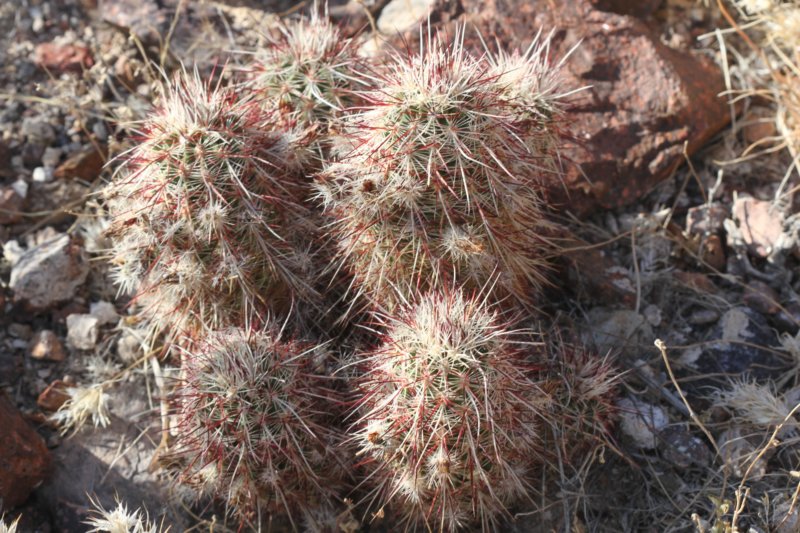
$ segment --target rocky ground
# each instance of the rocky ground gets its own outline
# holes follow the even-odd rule
[[[790,409],[800,401],[800,297],[797,201],[778,190],[792,158],[780,150],[759,159],[737,160],[747,147],[776,134],[766,101],[720,99],[730,73],[717,40],[697,38],[727,24],[718,8],[690,0],[459,0],[367,0],[331,3],[330,14],[353,33],[364,31],[366,52],[383,46],[377,36],[412,31],[422,19],[446,27],[464,19],[501,45],[525,44],[539,28],[553,28],[554,55],[562,55],[578,44],[565,66],[566,89],[584,88],[571,100],[564,153],[568,175],[551,199],[561,220],[577,235],[567,249],[548,312],[584,342],[612,358],[624,373],[614,446],[565,477],[563,492],[581,507],[515,516],[515,531],[689,531],[727,523],[740,502],[739,530],[791,532],[799,519],[792,503],[798,449],[794,433],[767,447],[776,423],[737,419],[737,412],[719,400],[734,379],[751,378],[773,389],[776,398]],[[95,193],[115,170],[114,159],[130,145],[135,123],[149,107],[159,64],[167,72],[183,63],[203,69],[243,61],[239,51],[258,46],[272,20],[308,8],[310,2],[273,1],[69,0],[0,0],[0,239],[3,243],[0,285],[0,504],[12,517],[21,516],[20,531],[82,531],[93,498],[108,509],[119,498],[182,531],[192,527],[220,530],[214,509],[181,507],[153,459],[160,445],[160,404],[170,372],[146,362],[126,318],[126,305],[105,275],[102,205]],[[70,386],[112,380],[110,417],[106,426],[62,434],[49,417],[69,398]],[[666,343],[665,354],[654,346],[656,338]],[[792,190],[797,174],[782,190]]]

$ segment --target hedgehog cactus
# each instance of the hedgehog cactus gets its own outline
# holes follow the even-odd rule
[[[310,265],[308,245],[298,240],[313,232],[302,204],[305,191],[291,132],[276,130],[270,117],[250,98],[238,96],[232,88],[210,87],[195,77],[183,74],[165,88],[161,104],[145,122],[139,144],[128,153],[125,164],[107,189],[112,222],[113,247],[111,253],[115,279],[122,292],[135,292],[135,300],[154,335],[166,329],[173,336],[198,334],[206,329],[233,326],[259,326],[267,313],[284,314],[299,301],[309,301],[315,296],[307,281]]]
[[[542,215],[541,183],[560,177],[555,144],[559,96],[554,89],[556,77],[545,61],[543,45],[536,44],[525,54],[473,57],[463,48],[463,35],[459,33],[452,44],[446,44],[439,35],[428,38],[420,53],[407,58],[397,55],[374,84],[377,88],[362,95],[366,102],[359,112],[347,117],[336,161],[329,164],[318,180],[318,196],[332,219],[332,234],[339,244],[339,256],[353,274],[360,291],[388,310],[417,292],[456,284],[478,290],[492,284],[499,298],[508,295],[532,307],[536,290],[544,281],[548,258],[553,248],[549,226]]]
[[[323,376],[327,353],[321,348],[296,341],[281,341],[274,331],[252,333],[236,329],[215,333],[194,349],[185,366],[185,377],[177,392],[180,430],[175,447],[177,462],[183,469],[181,479],[201,492],[221,496],[242,520],[257,523],[260,514],[288,514],[296,530],[299,517],[310,523],[319,523],[320,510],[333,509],[336,492],[345,476],[331,413],[337,397],[331,386],[331,379]]]
[[[606,357],[600,357],[583,347],[570,345],[557,340],[552,349],[553,353],[551,359],[549,377],[559,414],[558,419],[561,429],[561,443],[566,445],[571,449],[565,450],[564,456],[569,458],[577,451],[585,451],[585,445],[601,443],[607,439],[609,429],[615,417],[615,404],[619,374]]]
[[[255,53],[250,85],[265,101],[276,105],[297,119],[299,123],[311,126],[322,126],[332,117],[338,114],[351,103],[353,88],[361,84],[363,77],[360,73],[362,64],[350,40],[343,37],[337,27],[325,18],[314,16],[279,25],[277,34],[272,37],[268,46]]]
[[[360,418],[353,437],[372,470],[367,479],[378,484],[376,491],[382,505],[391,504],[409,528],[424,523],[428,529],[452,531],[478,521],[485,530],[494,526],[510,504],[529,493],[528,477],[543,458],[543,428],[547,423],[552,401],[534,379],[536,370],[525,361],[525,332],[511,329],[482,301],[456,293],[449,295],[434,292],[420,298],[416,305],[387,320],[385,338],[381,346],[363,357],[363,376],[358,380]]]

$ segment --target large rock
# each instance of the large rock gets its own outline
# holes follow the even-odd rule
[[[65,234],[61,234],[26,251],[12,269],[9,286],[14,292],[14,301],[23,303],[35,310],[46,310],[59,303],[73,298],[77,290],[86,280],[89,270],[88,261],[80,245]]]
[[[546,33],[553,29],[552,59],[557,61],[579,42],[564,68],[564,91],[589,87],[572,97],[564,130],[573,139],[563,147],[567,170],[564,184],[553,183],[551,199],[577,214],[584,215],[598,207],[613,208],[633,202],[656,184],[667,177],[684,161],[683,150],[686,142],[690,155],[727,124],[730,113],[724,99],[716,96],[725,89],[722,76],[717,66],[663,45],[643,22],[633,17],[599,10],[588,0],[461,0],[468,18],[486,38],[498,38],[501,45],[525,47],[540,28]]]
[[[0,462],[0,514],[24,502],[30,494],[48,475],[51,464],[50,454],[43,438],[29,426],[22,416],[6,397],[0,394]]]

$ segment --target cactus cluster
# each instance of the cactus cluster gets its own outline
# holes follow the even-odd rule
[[[558,95],[552,87],[552,75],[542,59],[542,45],[535,43],[527,54],[476,57],[463,48],[463,33],[459,32],[451,43],[438,34],[427,39],[419,52],[408,57],[397,53],[379,74],[374,90],[363,92],[364,105],[344,119],[345,139],[340,143],[336,160],[328,164],[318,183],[318,195],[331,218],[340,258],[354,276],[360,294],[388,309],[420,292],[455,285],[477,290],[492,284],[496,297],[511,296],[532,308],[536,290],[544,281],[551,248],[549,224],[542,212],[541,182],[559,178],[554,129],[549,127],[559,112]],[[526,92],[535,87],[544,88],[533,97]],[[518,76],[525,84],[514,82]]]
[[[161,103],[144,123],[139,143],[128,153],[125,165],[107,189],[112,217],[111,230],[113,275],[122,292],[131,292],[153,334],[166,332],[169,338],[195,335],[202,331],[234,326],[259,327],[267,314],[285,314],[299,303],[317,301],[309,280],[311,268],[306,238],[313,227],[307,227],[303,177],[292,132],[274,128],[275,118],[260,108],[254,98],[240,95],[229,87],[211,86],[196,75],[183,75],[164,87]]]
[[[293,527],[338,530],[342,498],[401,520],[406,526],[451,531],[474,525],[493,530],[531,491],[533,475],[546,470],[552,446],[567,447],[585,435],[602,436],[610,417],[613,371],[581,350],[551,359],[521,318],[535,311],[555,247],[542,193],[544,184],[561,176],[557,148],[561,110],[557,71],[550,65],[548,41],[538,37],[526,52],[473,54],[465,48],[462,29],[451,42],[438,33],[423,39],[419,54],[393,53],[367,75],[353,45],[321,16],[286,25],[233,87],[209,85],[183,73],[169,86],[108,190],[115,275],[122,291],[131,292],[138,316],[170,343],[181,346],[181,380],[174,397],[178,430],[173,449],[178,478],[201,493],[220,497],[245,523],[255,527],[263,515],[287,514]],[[344,311],[345,322],[363,332],[343,339],[303,326],[305,309],[338,305],[343,298],[349,309],[369,309],[374,321],[358,324],[370,315]],[[334,373],[329,350],[341,356],[348,344],[359,343],[353,361]],[[320,295],[321,272],[351,289],[346,294]],[[363,100],[352,108],[354,94]]]

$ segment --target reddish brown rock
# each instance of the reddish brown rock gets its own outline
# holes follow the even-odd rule
[[[35,335],[31,340],[29,347],[29,354],[32,358],[42,360],[59,362],[65,360],[65,354],[62,343],[56,335],[51,330],[42,330]]]
[[[748,197],[739,197],[734,202],[732,209],[732,217],[737,221],[741,237],[751,253],[760,257],[768,257],[773,250],[783,232],[784,214],[770,202]]]
[[[42,410],[53,412],[57,411],[69,398],[67,391],[66,393],[67,386],[65,382],[61,380],[55,380],[37,397],[37,404]]]
[[[97,147],[91,146],[79,151],[71,156],[55,170],[54,174],[55,178],[62,179],[81,179],[87,181],[92,181],[98,177],[106,161],[107,150],[105,146],[101,145]]]
[[[643,22],[633,17],[599,10],[588,0],[462,0],[467,16],[484,36],[496,37],[503,46],[525,47],[540,27],[546,33],[554,29],[552,57],[556,62],[580,42],[565,64],[563,91],[589,87],[572,97],[564,130],[574,138],[564,146],[562,152],[568,162],[565,185],[552,184],[552,201],[579,215],[585,215],[597,208],[614,208],[633,202],[673,172],[684,161],[683,150],[686,142],[690,155],[728,123],[729,111],[724,99],[716,96],[725,89],[721,73],[716,66],[662,44]]]
[[[775,120],[775,113],[767,108],[761,107],[756,107],[744,118],[742,130],[743,137],[746,143],[750,145],[760,143],[768,143],[770,138],[774,138],[779,134],[776,127]]]
[[[698,258],[714,271],[724,271],[727,264],[727,257],[721,237],[716,234],[712,234],[700,239],[698,253]]]
[[[58,44],[54,42],[47,42],[37,45],[34,51],[34,61],[38,66],[57,73],[70,72],[81,72],[83,69],[91,67],[94,63],[90,50],[86,46],[73,44]]]
[[[713,281],[709,277],[704,274],[696,272],[690,272],[675,270],[672,275],[679,283],[693,290],[708,293],[713,293],[717,292],[717,288]]]
[[[24,200],[16,191],[9,187],[4,187],[0,189],[0,224],[12,224],[18,222],[22,219],[22,211]]]
[[[18,411],[5,396],[0,395],[0,451],[0,502],[0,512],[10,509],[24,502],[30,494],[48,475],[51,463],[51,457],[43,438],[30,427]]]
[[[765,283],[758,280],[751,280],[745,288],[743,300],[746,305],[760,313],[770,315],[775,314],[782,310],[779,301],[779,296],[775,290]]]

